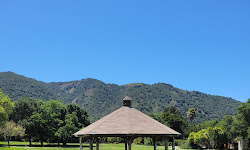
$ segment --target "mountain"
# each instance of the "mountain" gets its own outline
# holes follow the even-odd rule
[[[188,108],[195,107],[198,113],[194,122],[198,122],[210,120],[216,118],[222,119],[223,116],[228,115],[235,115],[237,106],[242,103],[231,98],[206,94],[196,91],[189,91],[180,89],[172,86],[173,85],[162,83],[157,83],[152,85],[140,83],[127,84],[119,86],[115,84],[107,84],[101,81],[94,79],[83,79],[78,81],[60,82],[55,82],[47,83],[39,81],[9,72],[2,72],[0,75],[0,87],[4,93],[9,95],[12,100],[14,101],[21,97],[30,97],[43,100],[58,99],[65,104],[70,103],[75,103],[86,109],[89,114],[92,121],[96,120],[121,107],[123,98],[127,95],[132,98],[132,106],[145,113],[153,112],[154,113],[161,112],[166,106],[173,105],[180,109],[185,117]]]
[[[0,75],[0,89],[2,89],[3,93],[9,95],[9,96],[11,99],[12,100],[16,100],[21,97],[31,97],[37,99],[49,100],[50,99],[58,99],[58,97],[56,93],[49,88],[48,88],[46,83],[38,81],[34,79],[29,78],[19,75],[16,74],[12,72],[1,72]]]

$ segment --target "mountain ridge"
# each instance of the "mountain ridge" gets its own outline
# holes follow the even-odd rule
[[[196,107],[198,114],[195,122],[199,122],[209,120],[216,118],[222,119],[223,116],[228,115],[235,115],[237,106],[242,103],[231,98],[207,94],[197,91],[188,91],[177,88],[170,84],[162,83],[149,84],[141,83],[133,83],[121,85],[106,83],[99,80],[90,78],[64,82],[53,82],[47,83],[10,72],[0,72],[0,87],[4,94],[8,94],[13,101],[14,101],[21,97],[31,97],[37,99],[42,99],[46,101],[52,99],[58,99],[65,104],[70,103],[74,103],[86,109],[89,114],[92,121],[94,121],[121,107],[122,105],[122,99],[128,94],[132,99],[132,106],[145,113],[157,113],[162,111],[165,107],[173,105],[180,109],[183,115],[186,115],[187,108]]]

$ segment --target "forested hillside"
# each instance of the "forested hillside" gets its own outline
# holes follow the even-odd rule
[[[13,101],[19,99],[17,98],[26,97],[33,97],[31,98],[46,100],[46,101],[52,99],[58,99],[58,97],[56,93],[47,87],[45,83],[44,82],[40,82],[34,79],[29,78],[10,72],[1,72],[0,75],[0,89],[2,89],[3,93],[8,95],[11,99]]]
[[[205,94],[197,91],[187,91],[176,88],[169,84],[161,83],[154,84],[152,85],[139,83],[129,84],[119,86],[115,84],[107,84],[101,81],[94,79],[83,79],[79,81],[45,83],[9,72],[0,73],[0,87],[3,91],[3,93],[8,94],[13,101],[21,97],[31,97],[44,100],[57,99],[61,100],[64,104],[71,103],[75,103],[87,110],[92,121],[104,116],[122,106],[122,99],[128,94],[132,99],[132,106],[145,113],[153,112],[154,113],[161,112],[166,106],[173,105],[180,109],[181,113],[186,116],[187,108],[195,107],[198,113],[194,122],[199,122],[209,120],[216,118],[222,119],[226,115],[235,115],[237,106],[239,106],[240,102],[230,98]]]

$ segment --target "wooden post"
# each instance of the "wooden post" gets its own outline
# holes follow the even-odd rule
[[[125,143],[125,150],[127,150],[127,139],[124,139]]]
[[[84,149],[82,147],[82,137],[79,138],[80,146],[80,150]]]
[[[153,139],[154,145],[154,150],[157,150],[157,139],[155,138]]]
[[[132,140],[131,136],[128,140],[128,144],[129,150],[131,150]]]
[[[172,150],[175,150],[175,138],[173,136],[172,148]]]
[[[165,150],[168,150],[168,138],[166,138],[165,141]]]
[[[93,150],[93,139],[92,136],[89,140],[89,150]]]
[[[99,138],[97,136],[96,141],[96,150],[99,150]]]

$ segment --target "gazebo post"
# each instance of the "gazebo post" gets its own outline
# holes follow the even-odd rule
[[[168,150],[168,138],[166,138],[165,141],[165,150]]]
[[[90,137],[89,142],[89,150],[93,150],[93,139],[94,138]]]
[[[127,145],[128,143],[126,138],[124,138],[125,148],[125,150],[127,150]]]
[[[99,150],[99,139],[100,138],[96,137],[96,150]]]
[[[175,150],[175,137],[173,137],[172,148],[172,150]]]
[[[131,150],[132,140],[131,136],[128,140],[128,144],[129,150]]]
[[[80,146],[80,150],[82,150],[82,137],[80,137],[79,140]]]
[[[153,138],[154,148],[154,150],[157,150],[157,139],[155,138]]]

